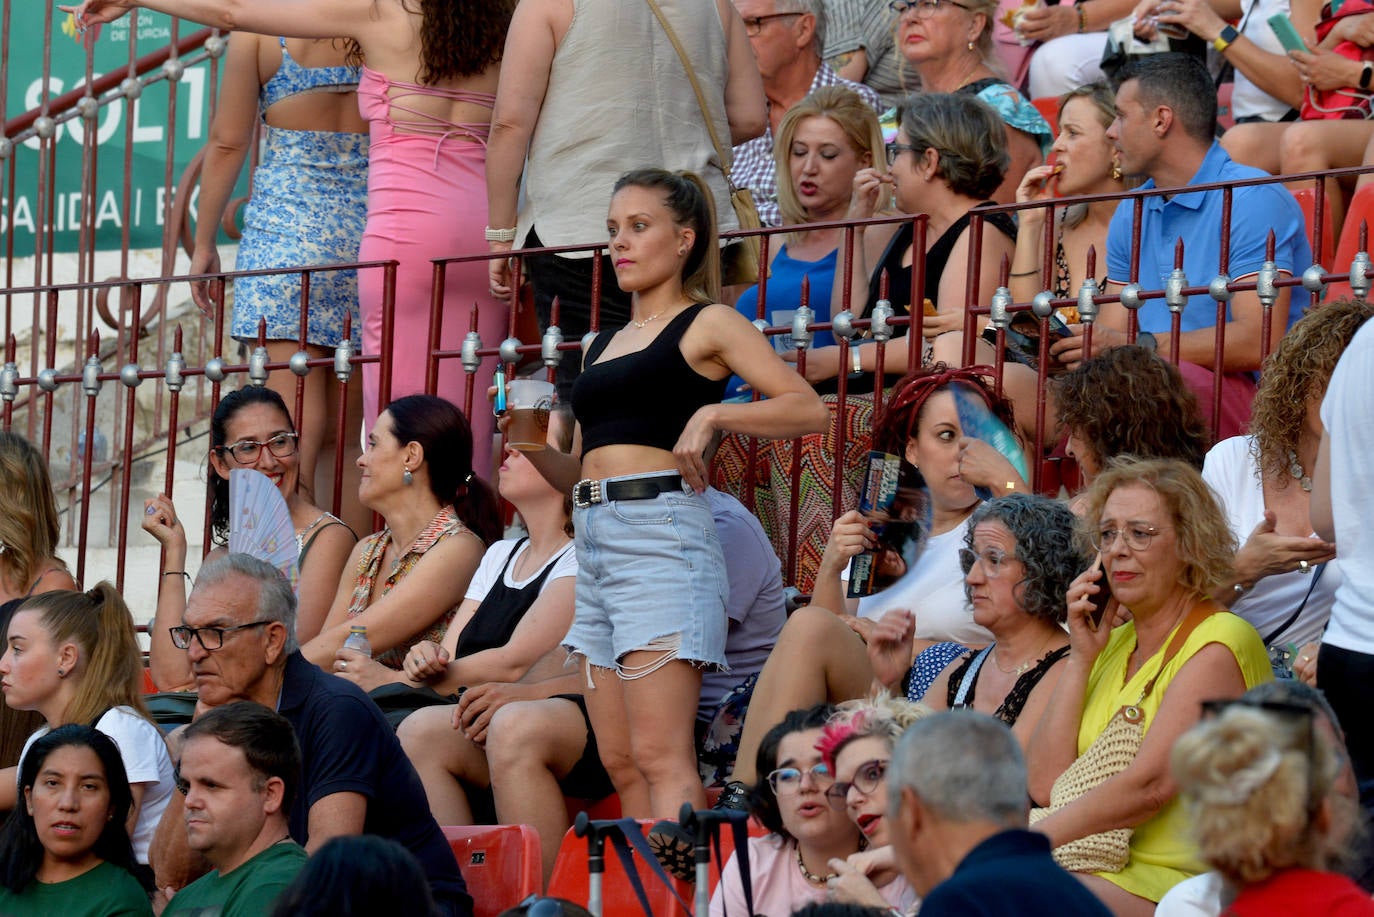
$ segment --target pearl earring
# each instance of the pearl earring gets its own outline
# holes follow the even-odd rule
[[[408,468],[404,468],[402,479],[405,485],[409,486],[413,484],[413,476],[412,471]]]
[[[972,51],[974,50],[974,42],[970,41],[967,44],[967,50]]]

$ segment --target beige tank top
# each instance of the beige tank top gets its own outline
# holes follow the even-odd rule
[[[674,48],[645,0],[574,0],[573,20],[553,59],[548,88],[529,149],[517,227],[521,245],[532,225],[545,246],[590,243],[606,239],[605,220],[614,182],[630,169],[654,167],[698,172],[712,190],[721,231],[738,228],[722,167],[711,143],[696,97]],[[730,143],[723,95],[728,72],[726,39],[715,0],[657,0],[693,65],[722,143]]]

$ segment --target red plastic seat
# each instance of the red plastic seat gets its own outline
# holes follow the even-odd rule
[[[570,828],[563,838],[546,895],[561,898],[586,906],[589,895],[589,879],[586,838],[578,838]],[[605,870],[602,881],[603,914],[630,917],[642,914],[642,910],[618,856],[608,840],[605,849]],[[682,912],[671,892],[654,874],[650,866],[639,861],[639,855],[635,853],[636,870],[647,895],[653,914],[668,917]],[[693,886],[672,879],[678,893],[689,905],[693,899]],[[654,822],[645,820],[640,823],[646,831]]]
[[[1228,130],[1235,125],[1234,115],[1232,107],[1232,97],[1234,89],[1234,83],[1229,81],[1218,86],[1217,97],[1217,123],[1224,130]]]
[[[1057,136],[1059,132],[1057,123],[1059,104],[1058,96],[1033,98],[1031,102],[1050,126],[1052,135]]]
[[[1291,192],[1301,207],[1308,238],[1317,262],[1329,268],[1336,251],[1336,241],[1329,200],[1324,203],[1323,211],[1321,251],[1319,253],[1315,242],[1315,211],[1316,195],[1313,188],[1303,188]]]
[[[1351,260],[1359,248],[1359,227],[1362,220],[1367,223],[1369,230],[1369,241],[1374,241],[1374,185],[1366,185],[1357,190],[1350,204],[1332,262],[1322,262],[1328,270],[1334,272],[1348,272]],[[1347,282],[1331,283],[1326,297],[1328,301],[1351,295],[1351,289]]]
[[[536,831],[528,825],[442,827],[473,900],[475,917],[493,917],[541,890],[542,857],[540,840]]]

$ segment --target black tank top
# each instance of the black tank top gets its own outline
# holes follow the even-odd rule
[[[486,650],[505,646],[526,613],[536,601],[544,583],[559,558],[573,546],[571,542],[547,560],[538,576],[519,589],[506,585],[506,573],[515,557],[529,539],[523,537],[515,545],[492,586],[459,636],[453,658],[462,658]]]
[[[701,407],[722,400],[728,379],[712,380],[695,371],[680,352],[681,337],[706,305],[698,303],[681,311],[645,349],[596,363],[610,342],[613,331],[601,332],[587,350],[584,370],[573,385],[572,400],[574,413],[581,426],[584,456],[595,448],[611,445],[641,445],[671,451],[694,413]]]

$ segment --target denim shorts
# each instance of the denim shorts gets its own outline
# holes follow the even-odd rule
[[[726,606],[727,586],[723,556],[709,503],[704,496],[687,491],[661,494],[651,499],[613,501],[574,509],[578,566],[575,620],[563,643],[570,651],[584,655],[592,666],[615,668],[625,655],[635,650],[665,648],[665,637],[675,645],[674,657],[699,665],[725,669]],[[655,475],[634,475],[607,480],[624,480]]]

